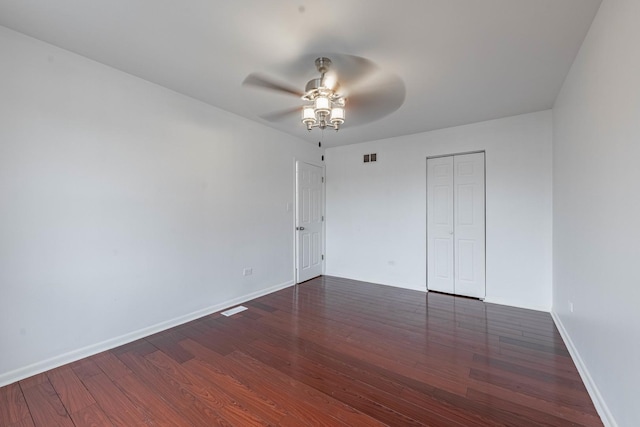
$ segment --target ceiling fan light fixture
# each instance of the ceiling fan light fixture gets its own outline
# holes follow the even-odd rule
[[[314,127],[318,127],[322,129],[329,127],[333,128],[337,131],[345,120],[345,99],[337,91],[339,86],[334,74],[326,75],[332,62],[328,59],[323,57],[316,59],[315,63],[318,71],[321,75],[320,78],[316,78],[309,81],[306,86],[305,91],[301,98],[309,103],[303,106],[302,115],[302,122],[307,128],[310,132]]]
[[[267,89],[283,94],[296,96],[298,102],[289,108],[269,114],[263,114],[258,117],[273,122],[280,122],[297,116],[303,126],[310,132],[315,128],[322,130],[329,128],[337,131],[345,126],[352,127],[378,120],[395,111],[404,103],[406,92],[405,86],[401,78],[394,74],[382,72],[378,66],[368,59],[356,56],[336,53],[335,62],[337,70],[332,68],[334,64],[326,56],[318,57],[315,62],[317,73],[309,77],[303,90],[296,89],[295,86],[266,77],[258,73],[251,73],[243,80],[243,85],[263,89]],[[300,75],[301,71],[297,61],[289,66],[288,76]]]

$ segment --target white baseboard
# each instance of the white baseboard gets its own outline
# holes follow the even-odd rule
[[[577,368],[583,382],[603,423],[607,427],[617,427],[618,425],[609,409],[578,351],[573,343],[560,318],[555,311],[551,311],[551,315],[559,332],[562,337],[569,352]]]
[[[508,306],[538,311],[549,313],[551,308],[548,306],[530,305],[517,302],[508,299],[492,297],[485,297],[484,302],[489,303]]]
[[[201,309],[185,315],[181,316],[110,339],[72,351],[1,374],[0,375],[0,387],[4,386],[29,377],[102,352],[154,334],[216,312],[229,307],[246,302],[264,295],[295,285],[294,281],[289,281],[254,292]]]

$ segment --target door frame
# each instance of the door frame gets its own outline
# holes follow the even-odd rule
[[[298,221],[298,186],[297,167],[298,163],[305,163],[309,165],[321,168],[323,180],[322,191],[322,216],[323,216],[321,237],[322,241],[321,245],[323,258],[322,261],[322,275],[325,275],[326,263],[326,168],[324,164],[319,164],[312,161],[305,160],[293,157],[293,204],[292,227],[291,227],[293,239],[293,280],[294,284],[302,283],[298,281],[298,268],[299,247],[298,236],[296,228]]]
[[[483,153],[484,155],[484,236],[484,249],[485,255],[484,259],[485,287],[485,294],[484,298],[478,298],[482,300],[486,299],[486,293],[487,283],[486,279],[487,265],[487,225],[487,178],[487,154],[485,149],[481,149],[477,150],[427,156],[425,160],[425,214],[428,212],[428,206],[429,200],[426,196],[428,187],[428,175],[427,164],[429,159],[463,155]],[[429,251],[428,218],[426,214],[425,216],[425,251],[426,255],[425,262],[425,287],[427,292],[429,292],[428,275],[428,261]]]

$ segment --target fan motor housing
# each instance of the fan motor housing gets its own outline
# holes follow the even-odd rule
[[[323,78],[318,78],[312,79],[306,84],[305,89],[305,93],[302,97],[302,99],[307,100],[313,100],[317,95],[321,94],[328,95],[332,100],[336,100],[342,97],[339,93],[340,86],[337,82],[334,84],[334,88],[330,90],[324,86]]]
[[[312,79],[306,84],[305,91],[307,93],[317,90],[321,87],[322,87],[322,78],[314,78],[316,79]]]
[[[325,57],[320,57],[315,60],[315,64],[318,71],[322,74],[327,72],[331,65],[332,64],[331,60]]]

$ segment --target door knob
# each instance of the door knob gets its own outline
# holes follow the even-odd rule
[[[296,231],[297,230],[301,231],[305,229],[302,225],[301,227],[296,227]]]

